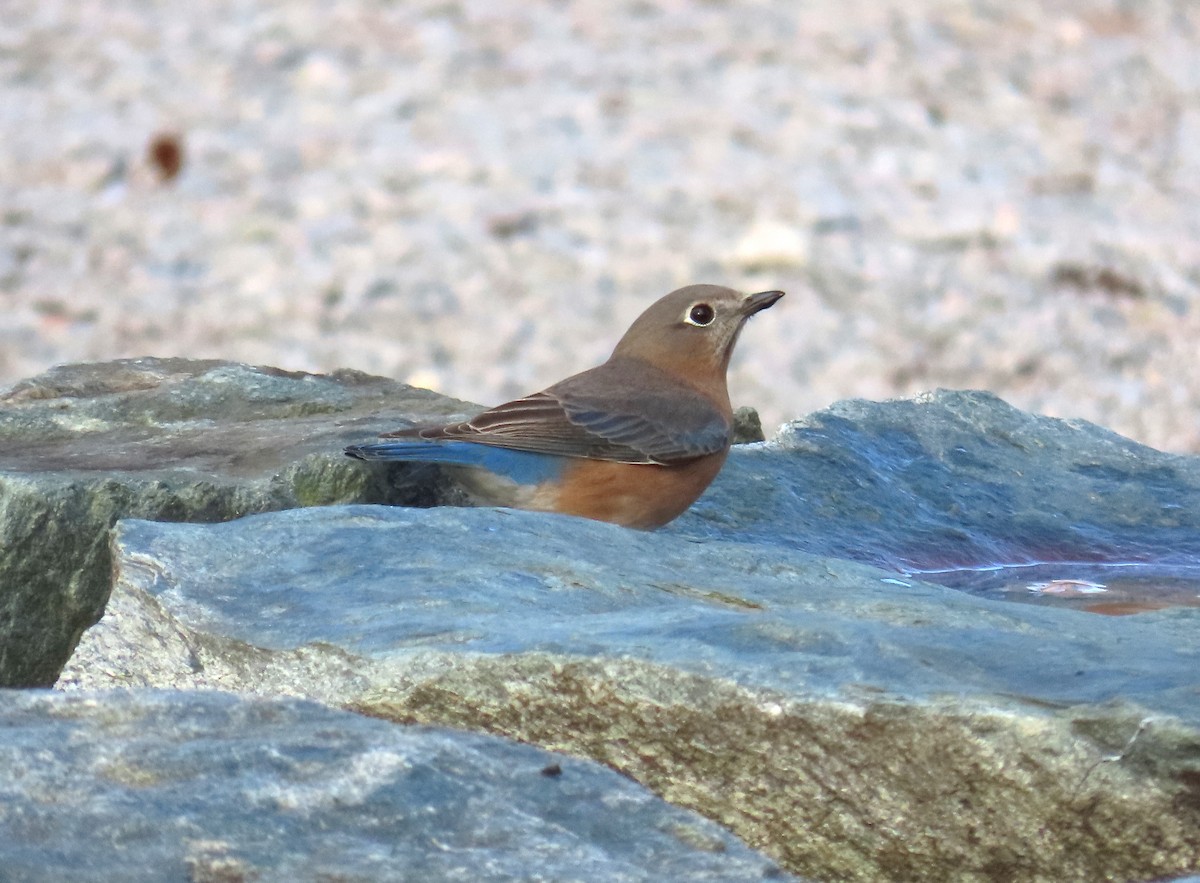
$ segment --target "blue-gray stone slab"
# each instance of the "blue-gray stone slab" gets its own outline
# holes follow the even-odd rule
[[[0,880],[10,883],[72,880],[90,883],[157,883],[168,880],[345,881],[447,883],[454,881],[592,881],[596,883],[659,883],[663,881],[752,881],[793,879],[710,821],[666,803],[623,776],[599,765],[487,735],[427,727],[404,727],[294,699],[257,699],[214,693],[112,691],[98,694],[0,691]]]
[[[1197,609],[1177,608],[1122,619],[977,597],[864,564],[812,555],[781,544],[721,541],[670,531],[648,534],[579,519],[508,510],[340,506],[265,514],[213,526],[122,520],[113,535],[116,584],[105,619],[87,634],[63,675],[63,687],[133,685],[301,694],[400,722],[429,722],[486,730],[600,760],[632,776],[673,802],[699,810],[799,874],[822,880],[938,879],[1137,880],[1195,868],[1200,851]]]

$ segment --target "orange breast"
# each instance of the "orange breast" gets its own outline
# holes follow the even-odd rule
[[[617,523],[630,528],[651,529],[664,525],[685,511],[703,492],[719,472],[726,458],[726,451],[676,465],[642,465],[583,459],[571,461],[554,492],[543,495],[530,507]]]

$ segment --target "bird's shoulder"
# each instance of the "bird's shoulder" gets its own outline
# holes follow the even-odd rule
[[[568,414],[580,415],[596,409],[639,416],[651,421],[673,425],[683,429],[704,426],[717,422],[731,423],[731,414],[724,386],[710,391],[683,380],[651,364],[634,359],[612,359],[599,366],[569,377],[544,390],[542,394],[559,401]]]

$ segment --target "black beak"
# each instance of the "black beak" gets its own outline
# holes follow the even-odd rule
[[[747,317],[770,307],[783,297],[785,292],[777,290],[771,290],[747,295],[742,303],[741,310]]]

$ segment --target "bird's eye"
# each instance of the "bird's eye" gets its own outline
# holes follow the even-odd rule
[[[715,317],[715,311],[708,303],[698,303],[693,305],[690,309],[686,319],[687,323],[695,326],[704,327],[710,325],[713,321]]]

